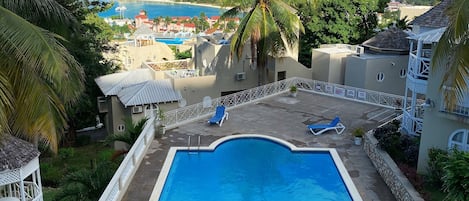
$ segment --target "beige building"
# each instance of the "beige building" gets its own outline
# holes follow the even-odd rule
[[[215,98],[243,90],[254,88],[258,85],[258,69],[256,63],[250,58],[249,53],[239,60],[231,58],[229,45],[220,43],[221,39],[211,38],[199,38],[194,48],[194,60],[149,62],[143,62],[142,68],[104,76],[94,79],[105,96],[98,98],[99,110],[105,117],[104,123],[109,133],[125,132],[123,117],[131,117],[135,122],[144,117],[151,117],[160,109],[166,111],[193,104],[210,101]],[[276,59],[272,58],[268,61],[267,74],[268,82],[294,77],[311,78],[311,70],[297,62],[296,58],[288,57],[283,57]],[[244,52],[249,52],[249,44]],[[209,102],[209,107],[214,106]]]
[[[177,108],[178,103],[183,97],[174,88],[170,80],[168,79],[155,80],[156,74],[152,69],[139,69],[135,70],[107,75],[96,78],[95,81],[105,96],[98,97],[98,108],[100,113],[104,115],[104,123],[109,134],[116,133],[121,133],[126,130],[125,125],[124,118],[129,117],[135,122],[145,117],[149,118],[155,115],[159,109],[168,110]]]
[[[316,80],[322,81],[339,84],[344,84],[346,60],[349,55],[357,54],[356,46],[349,45],[343,44],[333,44],[329,45],[323,45],[319,48],[312,50],[312,61],[311,65],[312,73],[312,78]]]
[[[414,18],[423,14],[432,8],[432,6],[417,6],[405,5],[401,5],[398,9],[400,12],[400,19],[402,19],[406,16],[408,20],[413,20],[416,19]]]
[[[430,148],[436,148],[447,150],[454,148],[464,151],[469,151],[469,102],[467,98],[469,95],[465,96],[450,108],[445,105],[444,98],[444,93],[448,90],[444,87],[440,88],[443,78],[443,71],[431,66],[431,60],[433,51],[441,36],[444,32],[448,23],[448,19],[443,13],[444,9],[451,3],[451,0],[445,0],[422,15],[418,17],[412,22],[413,26],[413,32],[419,34],[409,37],[411,44],[410,43],[409,61],[406,88],[406,96],[411,98],[410,104],[404,104],[404,111],[402,125],[403,130],[412,135],[420,136],[420,142],[417,172],[425,174],[428,170],[428,153]],[[424,104],[418,101],[418,97],[425,97]]]
[[[380,33],[361,44],[360,48],[364,48],[362,53],[348,55],[346,59],[346,64],[344,76],[344,85],[350,86],[399,95],[404,95],[407,71],[408,59],[408,52],[409,46],[407,37],[409,35],[403,31],[396,28],[391,28]]]

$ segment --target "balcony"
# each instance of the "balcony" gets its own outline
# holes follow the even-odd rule
[[[430,68],[430,63],[431,59],[428,54],[432,54],[430,53],[422,53],[423,56],[419,57],[416,56],[416,51],[414,51],[409,54],[409,64],[408,77],[411,78],[424,81],[426,82],[428,79]],[[422,51],[425,52],[427,51]]]
[[[469,94],[464,95],[464,99],[462,100],[457,101],[457,103],[453,106],[451,107],[446,104],[444,100],[445,100],[445,92],[446,94],[449,90],[453,90],[448,87],[443,87],[444,89],[441,95],[440,111],[445,113],[454,115],[457,117],[469,118]]]
[[[423,128],[423,114],[422,114],[415,116],[411,115],[411,112],[409,111],[404,111],[402,119],[402,128],[404,128],[409,134],[419,136],[422,134]]]

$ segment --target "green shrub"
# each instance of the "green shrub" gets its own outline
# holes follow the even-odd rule
[[[87,135],[81,135],[77,137],[75,142],[75,146],[80,147],[80,146],[84,146],[90,144],[91,140],[91,136]]]
[[[395,120],[390,123],[374,130],[374,135],[378,142],[378,146],[382,149],[386,151],[397,163],[404,163],[411,166],[416,167],[418,158],[419,144],[419,138],[407,135],[402,135],[398,130],[400,122]]]
[[[105,151],[101,151],[99,154],[99,161],[106,161],[111,160],[114,153],[114,150],[103,150]]]
[[[63,175],[63,174],[60,168],[56,167],[49,163],[45,162],[40,162],[41,181],[44,186],[55,187],[56,187],[59,185],[59,181],[60,181]]]
[[[448,159],[445,163],[444,169],[443,184],[443,188],[444,192],[448,193],[444,200],[447,201],[465,201],[469,200],[469,153],[461,151],[455,150],[448,155]]]
[[[74,155],[74,148],[70,147],[66,148],[60,148],[58,152],[59,157],[63,159],[68,159],[73,157]]]
[[[444,169],[445,163],[448,159],[448,153],[447,151],[435,148],[431,148],[428,153],[429,157],[428,166],[428,172],[427,179],[432,185],[440,187],[442,186],[443,182],[442,178],[444,174]]]

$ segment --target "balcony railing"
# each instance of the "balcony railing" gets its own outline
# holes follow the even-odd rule
[[[418,136],[422,134],[423,128],[423,118],[416,117],[412,115],[411,115],[409,111],[404,111],[402,119],[402,126],[409,134]]]
[[[291,86],[295,85],[302,91],[331,96],[380,106],[390,108],[399,109],[403,106],[404,97],[396,95],[379,92],[347,86],[312,80],[300,78],[290,78],[285,80],[280,81],[257,87],[214,99],[209,102],[199,103],[169,111],[164,114],[165,118],[164,122],[167,128],[170,129],[182,124],[212,115],[217,105],[223,105],[229,109],[271,97],[288,91]],[[112,201],[119,200],[124,194],[127,188],[154,136],[154,119],[151,119],[139,137],[126,156],[99,200],[100,201]]]
[[[426,80],[428,79],[430,68],[430,58],[418,57],[414,54],[410,52],[409,59],[409,65],[408,76],[409,76],[415,79]]]
[[[42,201],[43,199],[41,190],[36,183],[28,181],[24,181],[24,193],[26,201]],[[13,183],[8,185],[3,186],[3,187],[0,191],[0,198],[3,197],[12,197],[17,198],[21,201],[21,191],[20,184],[18,181],[17,183]]]

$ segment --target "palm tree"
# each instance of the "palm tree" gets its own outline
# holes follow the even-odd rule
[[[58,133],[66,127],[66,114],[65,109],[78,98],[83,88],[83,71],[80,65],[61,43],[65,40],[60,36],[39,27],[32,23],[39,23],[41,19],[46,20],[52,24],[73,25],[74,20],[71,14],[59,4],[53,0],[32,0],[28,1],[18,0],[0,0],[0,122],[0,134],[9,133],[36,141],[41,140],[47,143],[53,151],[57,151]]]
[[[239,61],[242,57],[243,50],[246,43],[250,42],[251,56],[253,62],[257,62],[259,70],[258,78],[261,85],[265,82],[266,72],[266,67],[268,56],[278,57],[282,55],[298,41],[300,31],[305,32],[299,18],[296,14],[296,10],[283,0],[253,0],[251,6],[241,22],[235,34],[232,36],[230,50],[232,55],[235,54]],[[243,0],[240,5],[236,6],[222,14],[219,20],[224,20],[225,18],[237,16],[242,12],[246,10],[246,5]]]
[[[433,71],[438,70],[444,70],[444,77],[439,87],[448,86],[454,90],[446,90],[445,97],[446,106],[453,107],[457,100],[462,100],[464,95],[467,94],[468,89],[468,85],[467,81],[469,77],[469,0],[454,0],[445,11],[445,13],[449,19],[449,24],[439,41],[435,49],[432,60]]]
[[[87,169],[82,169],[72,173],[65,176],[61,182],[61,191],[55,196],[54,200],[89,201],[98,200],[112,178],[117,166],[116,164],[109,161],[99,161],[95,168]]]
[[[133,145],[138,138],[140,134],[141,134],[148,119],[149,118],[144,118],[140,120],[134,124],[131,118],[125,118],[124,120],[126,129],[124,133],[115,134],[107,136],[107,141],[110,142],[119,141],[124,142],[131,146]]]

